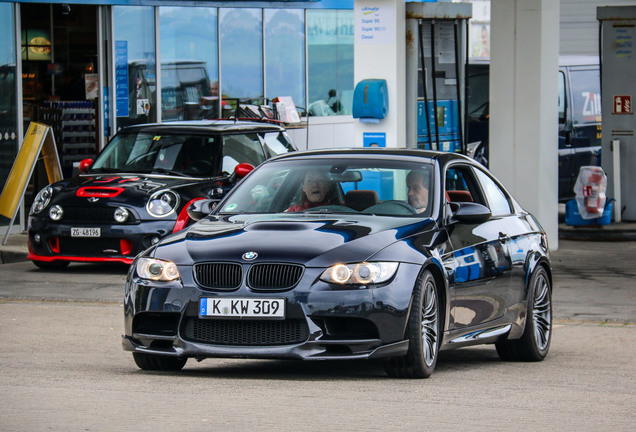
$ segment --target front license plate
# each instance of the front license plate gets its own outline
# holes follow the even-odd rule
[[[100,237],[101,235],[101,229],[99,228],[86,228],[72,227],[71,230],[71,237]]]
[[[200,298],[200,317],[252,318],[285,318],[285,299],[243,298]]]

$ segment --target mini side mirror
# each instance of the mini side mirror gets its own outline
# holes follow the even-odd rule
[[[235,168],[232,174],[228,180],[233,184],[240,180],[250,173],[250,172],[254,170],[254,166],[248,163],[239,163]]]
[[[88,158],[80,161],[78,168],[81,174],[82,173],[86,173],[86,172],[91,165],[92,167],[93,161],[93,160],[89,158]]]

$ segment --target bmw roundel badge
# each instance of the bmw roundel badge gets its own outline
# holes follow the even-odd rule
[[[249,261],[256,259],[258,255],[257,253],[253,251],[250,251],[243,254],[242,257],[244,260]]]

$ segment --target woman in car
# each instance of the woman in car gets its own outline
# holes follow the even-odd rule
[[[314,207],[329,205],[327,195],[331,188],[331,185],[325,173],[315,169],[309,169],[306,174],[303,182],[300,203],[293,205],[286,210],[288,212],[299,212]]]

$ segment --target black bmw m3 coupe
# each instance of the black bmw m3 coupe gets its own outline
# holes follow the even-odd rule
[[[503,360],[536,361],[544,359],[549,350],[552,326],[551,296],[552,280],[547,238],[537,220],[522,208],[506,190],[484,167],[461,155],[415,150],[393,149],[346,149],[292,153],[268,160],[245,177],[222,201],[202,200],[192,203],[187,211],[198,223],[163,239],[135,259],[130,268],[125,289],[125,322],[124,349],[132,352],[136,364],[143,370],[180,370],[190,358],[236,357],[316,360],[339,359],[383,359],[388,376],[418,378],[431,376],[441,350],[476,344],[493,344]]]

